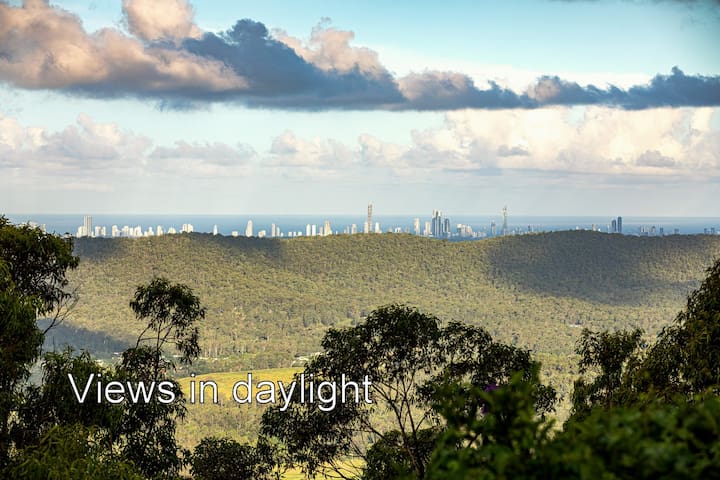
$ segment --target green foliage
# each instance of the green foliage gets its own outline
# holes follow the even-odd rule
[[[263,433],[268,436],[275,436],[287,447],[291,465],[301,465],[310,475],[327,468],[338,474],[347,474],[345,465],[339,465],[339,460],[352,456],[362,458],[372,469],[364,473],[371,478],[382,478],[395,471],[422,479],[429,456],[429,440],[442,428],[430,405],[446,392],[442,387],[467,379],[471,388],[486,388],[506,383],[516,369],[522,376],[533,379],[532,370],[538,368],[527,351],[494,342],[488,333],[479,328],[453,323],[443,328],[437,318],[404,305],[387,305],[372,311],[364,323],[346,329],[330,329],[323,340],[324,353],[312,360],[304,370],[305,378],[313,377],[315,381],[332,380],[340,384],[342,375],[359,382],[366,374],[372,381],[369,391],[373,404],[340,401],[341,392],[337,392],[336,408],[328,412],[321,411],[316,404],[299,402],[297,393],[291,406],[286,412],[277,407],[268,409],[263,416]],[[545,411],[554,403],[554,392],[550,387],[537,386],[536,405]],[[365,443],[374,443],[369,451],[365,452]]]
[[[448,384],[444,388],[435,407],[448,424],[437,445],[431,459],[426,479],[491,479],[546,478],[537,474],[538,455],[549,439],[549,434],[552,424],[538,417],[535,409],[538,395],[538,378],[539,368],[536,364],[529,373],[518,372],[512,375],[509,383],[494,389]]]
[[[586,418],[569,424],[564,431],[550,435],[551,423],[537,418],[533,412],[532,386],[518,376],[508,385],[491,392],[476,391],[468,406],[463,397],[450,394],[439,410],[448,420],[448,429],[437,446],[428,469],[427,479],[537,479],[556,478],[586,480],[600,479],[644,479],[667,478],[697,479],[716,478],[720,467],[720,399],[715,396],[697,397],[690,401],[680,397],[674,404],[654,401],[642,408],[620,406],[593,410]]]
[[[268,446],[264,444],[256,446],[240,443],[228,438],[209,437],[204,439],[196,446],[191,459],[191,473],[196,480],[244,480],[248,479],[261,480],[270,479],[274,468],[273,450]]]
[[[73,244],[71,240],[43,233],[39,230],[25,226],[14,226],[4,217],[0,215],[0,467],[7,463],[11,446],[10,437],[10,421],[22,398],[21,386],[28,377],[30,368],[40,354],[40,348],[44,340],[44,332],[39,329],[36,323],[36,315],[45,315],[55,311],[55,315],[47,328],[51,328],[60,318],[60,310],[73,297],[64,289],[67,285],[66,273],[78,266],[78,258],[72,255]]]
[[[598,478],[631,479],[645,478],[649,479],[662,478],[702,479],[715,478],[720,470],[720,398],[713,396],[697,397],[691,401],[681,398],[674,403],[654,402],[641,409],[634,407],[616,407],[605,411],[597,410],[580,422],[575,422],[556,437],[540,457],[539,471],[546,472],[544,478],[593,479]]]
[[[68,284],[67,273],[78,266],[79,258],[73,255],[73,241],[71,237],[61,237],[57,235],[43,233],[40,229],[27,226],[16,226],[0,215],[0,259],[4,260],[18,292],[25,297],[35,297],[38,301],[37,307],[39,315],[46,315],[66,302],[73,296],[65,290]]]
[[[418,456],[423,463],[427,463],[438,439],[439,428],[426,428],[418,431],[414,437],[408,440],[410,445],[407,445],[401,432],[396,430],[388,432],[368,449],[365,460],[365,465],[360,478],[364,480],[382,480],[413,479],[417,478],[416,469],[413,463],[413,459],[406,448]]]
[[[642,347],[642,331],[638,329],[631,332],[622,331],[613,333],[607,332],[595,333],[584,328],[576,352],[580,355],[579,372],[584,375],[591,369],[595,375],[593,382],[587,383],[583,377],[575,381],[572,403],[572,416],[577,419],[587,415],[593,407],[609,408],[615,405],[623,404],[629,400],[627,390],[622,388],[623,382],[627,382],[627,373],[637,367],[639,351]]]
[[[678,393],[690,395],[710,389],[720,392],[720,315],[720,258],[707,271],[707,277],[702,283],[700,287],[688,296],[686,308],[678,314],[674,323],[662,330],[655,345],[649,349],[647,356],[634,378],[635,388],[644,391],[653,390],[668,398]]]
[[[200,354],[200,348],[198,343],[199,331],[196,322],[205,317],[206,309],[201,306],[199,298],[193,294],[192,289],[186,285],[180,284],[172,284],[165,278],[154,278],[146,285],[139,286],[130,305],[137,319],[147,321],[147,326],[136,342],[136,347],[145,342],[150,342],[159,353],[166,344],[172,344],[181,354],[181,362],[189,364]]]
[[[9,458],[10,442],[10,425],[11,413],[17,409],[20,396],[19,385],[29,376],[29,368],[39,354],[43,339],[42,333],[35,324],[35,302],[17,292],[12,281],[9,277],[5,262],[0,258],[0,308],[0,467],[6,464]]]
[[[629,405],[659,398],[669,401],[679,395],[688,397],[709,390],[720,393],[720,287],[720,259],[707,271],[707,277],[698,289],[689,294],[686,308],[678,314],[674,323],[661,331],[656,342],[644,354],[640,351],[642,344],[641,331],[608,333],[594,333],[584,330],[576,352],[581,355],[580,372],[585,374],[589,369],[597,371],[593,382],[588,384],[584,379],[576,380],[573,398],[573,419],[577,420],[589,414],[594,407],[608,408],[614,405]]]
[[[96,402],[91,390],[84,404],[79,404],[68,377],[71,374],[80,392],[92,374],[99,375],[106,383],[113,379],[114,372],[110,369],[101,367],[86,351],[76,354],[70,347],[62,352],[47,352],[43,357],[42,369],[43,373],[42,382],[39,386],[31,386],[26,389],[19,410],[18,422],[13,426],[13,435],[16,445],[20,448],[39,444],[41,438],[57,425],[64,426],[77,425],[95,429],[96,436],[104,435],[104,441],[111,450],[117,439],[118,429],[123,413],[123,406]]]
[[[94,480],[98,479],[119,480],[141,480],[145,478],[126,460],[108,453],[105,445],[96,441],[94,430],[77,424],[68,426],[55,426],[46,433],[38,445],[27,449],[3,472],[6,478],[29,480]]]

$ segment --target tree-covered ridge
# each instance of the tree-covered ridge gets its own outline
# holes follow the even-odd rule
[[[440,318],[483,325],[493,336],[549,354],[564,355],[571,353],[578,333],[572,326],[607,328],[642,327],[652,335],[679,311],[684,296],[698,285],[704,270],[720,252],[720,238],[707,236],[679,236],[659,238],[643,238],[582,232],[565,232],[451,244],[407,235],[363,235],[285,240],[184,235],[131,240],[78,239],[75,252],[81,257],[80,268],[71,275],[72,286],[77,286],[80,299],[70,324],[90,343],[82,344],[96,351],[110,350],[117,345],[103,346],[91,332],[103,332],[115,340],[131,341],[137,326],[129,309],[115,308],[151,275],[163,275],[189,285],[206,301],[209,316],[202,334],[202,357],[238,356],[244,369],[290,365],[294,355],[306,355],[318,350],[321,337],[329,326],[351,325],[359,321],[378,305],[400,302],[436,313]]]

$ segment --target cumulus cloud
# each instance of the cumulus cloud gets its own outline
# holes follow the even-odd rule
[[[551,75],[542,76],[524,91],[516,91],[492,82],[487,86],[478,86],[468,74],[451,71],[426,70],[398,77],[383,66],[377,53],[369,48],[352,45],[355,33],[334,28],[326,20],[316,26],[307,40],[293,37],[280,30],[271,33],[263,23],[247,19],[238,21],[228,30],[218,33],[202,32],[194,22],[194,12],[187,0],[123,0],[124,18],[129,34],[110,27],[88,34],[77,16],[41,0],[31,0],[18,7],[0,2],[0,80],[20,88],[57,90],[69,94],[96,97],[133,97],[154,99],[167,108],[191,108],[214,102],[232,102],[258,108],[321,110],[326,109],[429,110],[489,109],[532,109],[556,105],[599,105],[625,109],[720,105],[720,76],[685,75],[677,66],[668,75],[658,74],[647,84],[627,87],[583,85]]]
[[[357,145],[330,149],[331,140],[302,140],[289,131],[276,139],[271,150],[274,154],[290,156],[294,161],[284,163],[286,167],[333,167],[335,151],[343,152],[343,164],[348,168],[358,168],[420,179],[433,179],[439,174],[495,175],[502,171],[531,171],[548,175],[571,174],[587,174],[602,178],[672,178],[681,177],[701,180],[720,175],[720,131],[712,127],[711,117],[720,111],[708,108],[656,109],[627,111],[596,106],[586,107],[580,119],[570,108],[560,107],[532,110],[465,110],[446,113],[443,126],[411,132],[412,141],[406,145],[383,141],[369,134],[359,135]]]
[[[378,53],[368,48],[351,46],[350,42],[354,39],[354,32],[341,30],[331,27],[328,19],[324,19],[313,29],[309,41],[290,36],[283,30],[274,31],[274,37],[294,50],[301,58],[325,71],[349,72],[355,69],[372,76],[382,76],[388,74],[386,68],[380,63]]]
[[[33,89],[55,89],[69,93],[93,96],[131,96],[157,98],[191,96],[194,91],[217,92],[247,88],[247,81],[219,61],[194,55],[184,50],[161,45],[148,44],[114,29],[103,29],[90,35],[85,31],[79,18],[71,13],[49,5],[43,0],[26,1],[20,8],[0,2],[0,79],[14,86]]]
[[[150,140],[145,136],[121,130],[115,123],[98,123],[85,114],[79,114],[75,125],[71,125],[58,132],[50,132],[40,127],[23,127],[17,120],[0,114],[0,150],[5,160],[2,166],[6,168],[42,171],[48,174],[73,171],[82,172],[117,169],[127,169],[137,167],[139,158],[151,145]]]
[[[671,158],[667,156],[663,155],[657,150],[649,150],[639,155],[635,163],[639,166],[643,166],[665,168],[672,167],[675,165],[675,161]]]
[[[249,163],[257,158],[256,152],[246,144],[232,146],[222,143],[176,141],[173,146],[154,146],[152,140],[142,135],[122,129],[114,123],[100,123],[85,114],[80,114],[74,124],[54,132],[41,127],[25,127],[15,119],[4,115],[0,112],[0,168],[4,174],[11,171],[27,172],[43,176],[63,175],[83,178],[96,176],[106,178],[113,175],[140,176],[146,173],[161,173],[172,176],[181,175],[197,176],[217,175],[221,176],[244,174]]]
[[[354,155],[350,148],[333,139],[324,139],[316,138],[308,140],[297,137],[294,132],[285,131],[273,139],[267,157],[264,161],[264,166],[296,169],[300,168],[316,175],[333,173],[353,166]]]
[[[256,155],[255,151],[249,146],[244,144],[240,144],[236,147],[232,147],[224,143],[219,142],[211,143],[191,143],[184,141],[176,141],[173,147],[166,147],[160,146],[155,148],[149,156],[152,159],[189,159],[202,161],[221,166],[237,166],[245,163]]]
[[[123,11],[126,23],[130,32],[138,38],[149,41],[169,40],[179,42],[186,38],[198,38],[203,34],[194,22],[194,10],[187,0],[123,0]]]

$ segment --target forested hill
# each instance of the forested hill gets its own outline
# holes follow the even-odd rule
[[[460,320],[485,326],[497,338],[534,349],[553,366],[571,353],[581,326],[612,329],[640,326],[651,334],[672,321],[689,291],[698,286],[712,260],[720,255],[720,236],[635,237],[578,231],[507,237],[475,242],[447,242],[400,234],[337,236],[280,240],[188,234],[136,239],[77,239],[76,252],[81,258],[80,266],[70,277],[81,299],[63,329],[55,329],[55,345],[69,338],[75,345],[101,353],[117,350],[137,336],[142,325],[132,317],[128,304],[136,286],[159,274],[191,286],[208,308],[201,339],[204,357],[225,359],[214,364],[216,368],[258,368],[290,365],[295,355],[305,355],[319,350],[319,342],[327,327],[349,325],[360,321],[373,307],[393,302],[411,304],[446,321]]]

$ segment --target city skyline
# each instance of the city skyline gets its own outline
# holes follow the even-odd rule
[[[230,214],[255,211],[264,214],[345,214],[371,199],[399,215],[439,208],[467,216],[510,204],[519,215],[581,215],[720,216],[716,187],[720,182],[720,59],[712,45],[720,44],[720,8],[715,1],[671,2],[616,2],[529,0],[512,3],[460,2],[449,5],[367,2],[357,5],[309,1],[302,4],[169,0],[130,0],[94,3],[29,1],[0,2],[0,205],[4,213],[81,213],[91,209],[97,213]]]
[[[244,220],[212,216],[216,223],[207,224],[207,220],[201,216],[189,217],[206,225],[197,229],[186,217],[181,219],[177,230],[172,222],[168,225],[157,222],[131,222],[122,226],[113,220],[102,225],[95,224],[91,215],[84,215],[82,224],[78,226],[73,237],[121,238],[137,238],[188,233],[198,233],[237,237],[278,238],[289,238],[319,236],[394,233],[403,233],[440,239],[467,240],[571,230],[586,230],[611,234],[621,234],[637,236],[659,236],[683,234],[697,234],[716,235],[720,230],[720,218],[709,219],[687,217],[683,219],[659,218],[633,219],[629,229],[624,228],[623,217],[601,218],[586,217],[573,224],[556,224],[563,217],[523,217],[513,222],[508,222],[508,209],[504,206],[499,229],[494,217],[474,218],[460,217],[463,222],[456,222],[435,208],[429,216],[406,217],[382,215],[381,221],[373,222],[373,205],[368,204],[368,216],[363,224],[357,221],[358,215],[353,216],[354,220],[341,217],[326,217],[298,225],[303,216],[262,217],[256,216],[247,220],[244,233],[240,227]],[[18,224],[27,224],[47,232],[47,224],[35,221],[30,218],[21,219],[16,217],[13,221]],[[254,220],[260,218],[257,226]]]

